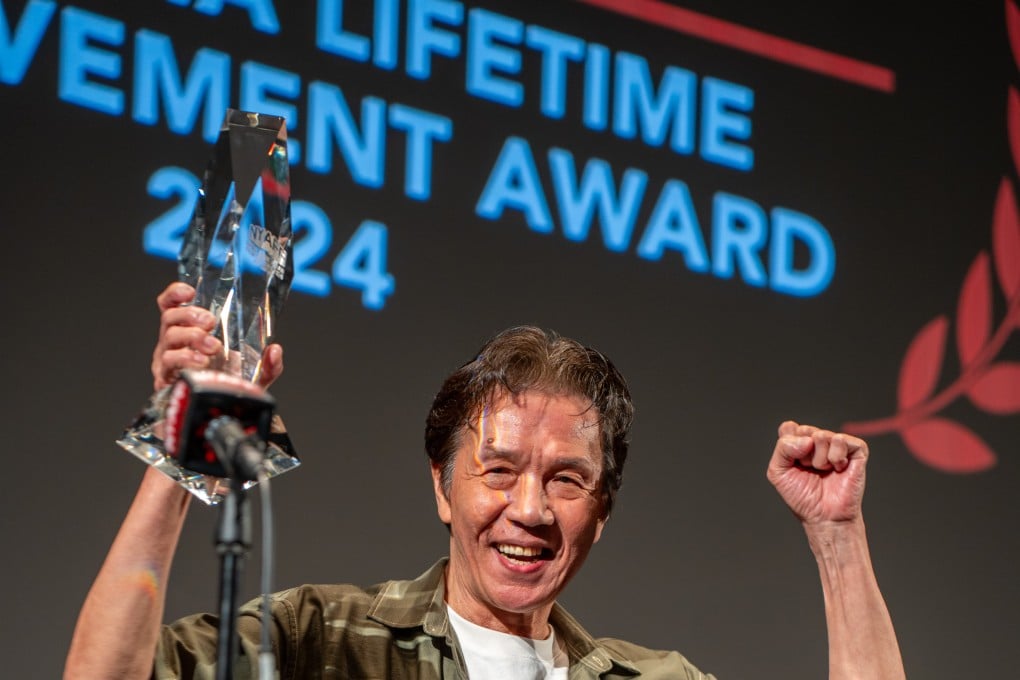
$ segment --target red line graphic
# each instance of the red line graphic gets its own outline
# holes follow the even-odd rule
[[[886,68],[826,51],[675,6],[659,0],[578,0],[583,3],[598,7],[762,57],[887,93],[895,92],[895,72]]]

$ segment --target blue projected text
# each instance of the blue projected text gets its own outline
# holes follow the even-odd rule
[[[352,96],[339,85],[286,66],[239,59],[212,44],[182,53],[171,35],[53,0],[29,0],[17,17],[0,6],[0,84],[17,88],[31,71],[48,32],[57,32],[57,98],[67,104],[214,142],[227,107],[285,117],[291,164],[320,175],[335,175],[369,191],[395,189],[403,199],[427,206],[434,197],[434,172],[451,170],[449,147],[455,144],[460,101],[431,99],[426,105],[375,94]],[[685,157],[739,176],[756,171],[753,88],[686,69],[457,0],[374,0],[355,15],[343,0],[316,0],[313,51],[353,68],[376,69],[420,82],[457,73],[464,97],[513,112],[516,117],[539,116],[552,125],[631,142],[652,157]],[[633,253],[635,261],[670,266],[792,296],[815,296],[826,290],[835,275],[836,256],[832,238],[820,220],[789,207],[764,205],[721,188],[705,196],[701,215],[695,210],[691,184],[606,157],[585,157],[564,147],[537,148],[517,130],[485,132],[496,137],[488,167],[455,169],[479,187],[464,203],[479,223],[520,224],[523,234],[559,235],[570,242],[594,242],[610,253]],[[296,237],[294,290],[323,297],[336,285],[358,290],[365,308],[380,309],[397,287],[386,267],[390,228],[366,217],[333,256],[333,226],[325,211],[311,202],[294,201],[291,214]],[[156,257],[176,257],[198,182],[193,175],[177,167],[155,169],[147,186],[150,197],[171,205],[143,228],[142,248]],[[274,40],[293,35],[273,0],[147,0],[209,23],[229,14]]]

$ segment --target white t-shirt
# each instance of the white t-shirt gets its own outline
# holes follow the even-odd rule
[[[473,680],[567,680],[569,662],[566,654],[552,632],[546,640],[536,640],[495,631],[470,622],[459,615],[447,605],[449,619],[460,643],[469,677]]]

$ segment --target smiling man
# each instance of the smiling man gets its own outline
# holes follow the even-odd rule
[[[439,518],[449,527],[449,555],[415,580],[387,582],[367,588],[342,585],[303,586],[274,595],[272,631],[279,678],[473,678],[513,679],[652,678],[709,679],[678,652],[652,650],[619,640],[593,637],[555,602],[601,535],[621,482],[633,409],[627,386],[617,369],[598,351],[530,326],[502,331],[444,382],[427,417],[425,440]],[[189,494],[150,468],[81,611],[65,669],[65,678],[214,678],[218,619],[204,614],[161,626],[166,580],[188,504]],[[868,446],[856,438],[789,422],[782,424],[767,475],[802,524],[819,567],[829,635],[830,678],[900,679],[904,673],[892,624],[872,570],[861,511]],[[194,290],[175,283],[159,296],[163,322],[152,365],[156,389],[171,383],[181,369],[205,367],[221,346],[209,333],[215,321],[207,311],[186,305]],[[254,678],[261,618],[257,602],[242,607],[238,622],[242,651],[235,677]],[[267,385],[282,373],[282,349],[272,345],[264,356],[263,377]]]
[[[625,438],[633,410],[623,378],[601,354],[533,328],[515,328],[498,335],[470,362],[449,377],[435,399],[427,421],[426,438],[439,517],[450,529],[450,555],[445,574],[446,600],[470,677],[506,677],[506,664],[539,668],[544,672],[529,677],[566,672],[570,661],[564,642],[556,639],[556,628],[571,630],[568,625],[551,623],[556,598],[582,564],[602,530],[619,482],[627,447]],[[568,646],[594,648],[586,633]],[[518,648],[511,635],[529,641]]]
[[[450,561],[446,574],[448,606],[466,618],[491,629],[534,638],[546,638],[550,632],[547,620],[555,598],[581,565],[593,543],[597,542],[607,515],[601,492],[601,463],[598,442],[598,424],[581,398],[530,391],[497,399],[475,429],[463,434],[463,442],[449,464],[454,468],[449,482],[442,480],[442,462],[434,463],[433,476],[440,519],[451,527]]]

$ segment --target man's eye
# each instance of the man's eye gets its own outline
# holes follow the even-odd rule
[[[488,469],[484,473],[484,477],[486,482],[491,485],[498,486],[506,485],[512,483],[514,476],[513,472],[510,468],[504,467],[497,467]]]
[[[584,479],[573,475],[555,475],[551,479],[548,485],[548,493],[553,497],[568,500],[573,500],[585,497],[589,493],[589,489],[585,483]]]

